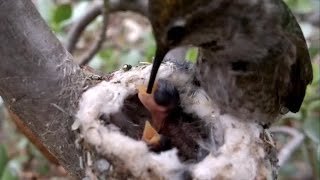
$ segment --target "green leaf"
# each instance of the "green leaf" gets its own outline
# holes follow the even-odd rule
[[[290,175],[296,174],[297,172],[297,168],[291,163],[287,163],[285,166],[281,167],[279,171],[279,175],[285,176]]]
[[[52,22],[52,18],[55,7],[56,7],[53,1],[54,0],[37,0],[36,3],[37,8],[41,15],[44,20],[49,24],[53,23]]]
[[[130,50],[128,51],[130,52],[124,53],[123,53],[121,57],[120,57],[122,65],[123,64],[127,64],[134,65],[138,64],[141,59],[142,59],[142,55],[141,54],[138,50],[134,49]]]
[[[0,180],[17,180],[19,179],[17,174],[12,171],[8,166],[7,169],[6,167],[3,173],[1,177],[0,175]]]
[[[320,145],[318,145],[317,148],[317,159],[320,164]]]
[[[303,125],[303,128],[307,136],[314,142],[318,144],[320,144],[320,120],[318,118],[314,117],[311,117],[307,119],[306,120]]]
[[[193,63],[195,63],[197,59],[198,55],[198,48],[190,48],[187,52],[185,57],[187,61],[189,61]]]
[[[0,144],[0,177],[1,177],[5,169],[7,163],[9,159],[7,153],[5,146],[2,144]]]
[[[97,69],[101,69],[103,71],[107,72],[111,72],[118,68],[119,62],[119,53],[117,50],[110,48],[106,48],[108,49],[102,49],[93,59],[89,64],[90,66],[93,65],[94,65],[93,67]]]
[[[54,12],[53,17],[53,22],[57,24],[59,24],[63,21],[69,19],[72,15],[72,9],[71,4],[64,4],[57,6]]]
[[[7,163],[4,171],[1,177],[0,176],[0,180],[16,180],[20,179],[18,177],[19,172],[21,172],[23,164],[29,159],[26,154],[22,156],[18,156],[13,159],[12,159],[8,162]]]
[[[312,1],[300,0],[285,0],[285,1],[290,8],[291,9],[296,12],[304,13],[309,12],[314,8],[311,2]]]
[[[152,62],[152,59],[155,53],[156,46],[154,44],[146,47],[145,58],[147,62]]]
[[[26,149],[29,142],[27,138],[23,138],[19,139],[19,140],[17,144],[16,143],[16,147],[19,151],[20,150]]]
[[[39,173],[43,175],[49,174],[48,173],[50,170],[50,168],[48,164],[43,163],[41,164],[39,166],[38,165],[36,169],[38,169],[35,171]]]
[[[320,78],[320,68],[319,64],[315,63],[312,64],[313,72],[313,82],[312,83],[314,84],[319,82]]]
[[[111,58],[112,56],[113,58],[113,51],[115,50],[109,49],[103,49],[105,50],[101,50],[98,55],[103,59],[106,59],[107,60]]]
[[[309,113],[317,113],[317,111],[320,112],[320,104],[319,97],[316,97],[309,103],[308,108]]]
[[[95,69],[97,69],[101,68],[103,61],[102,57],[97,55],[95,55],[89,63],[89,66]]]
[[[87,1],[82,1],[80,2],[75,4],[73,8],[73,10],[72,17],[70,18],[72,22],[75,22],[76,21],[85,14],[88,10],[88,8],[91,4],[91,2]]]
[[[150,31],[150,33],[146,33],[143,37],[144,42],[145,42],[143,46],[145,47],[144,56],[144,61],[151,62],[152,62],[152,59],[154,56],[156,48],[155,40],[153,35]]]

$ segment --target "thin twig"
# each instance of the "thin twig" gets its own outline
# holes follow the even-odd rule
[[[275,127],[271,127],[270,130],[271,132],[276,133],[281,133],[290,135],[292,138],[280,151],[278,154],[279,165],[280,167],[284,165],[290,158],[293,153],[299,146],[303,141],[304,139],[304,135],[296,129],[285,126],[277,126]]]
[[[102,46],[102,45],[106,38],[106,32],[108,23],[109,11],[109,0],[104,0],[104,5],[102,9],[103,21],[102,28],[99,36],[98,39],[92,47],[92,48],[89,49],[88,53],[87,53],[81,57],[80,64],[82,66],[88,64],[90,61],[94,56],[100,49]]]
[[[87,13],[82,16],[71,28],[69,32],[68,33],[68,38],[65,46],[67,50],[72,54],[78,41],[82,33],[85,29],[97,16],[101,14],[101,10],[103,9],[103,5],[101,3],[97,4],[95,3],[88,9]]]
[[[83,15],[71,29],[68,34],[66,45],[65,45],[67,50],[71,53],[74,51],[76,44],[80,38],[82,33],[85,29],[97,16],[101,14],[103,9],[104,9],[103,4],[104,3],[94,3],[88,10],[86,14]],[[138,13],[142,15],[147,16],[147,12],[148,0],[111,0],[109,3],[108,13],[110,13],[120,11],[132,11]],[[92,48],[86,56],[83,57],[88,57],[88,54],[93,54],[91,53],[90,52],[91,50],[95,50],[95,48]],[[98,41],[101,41],[101,38],[99,38]]]

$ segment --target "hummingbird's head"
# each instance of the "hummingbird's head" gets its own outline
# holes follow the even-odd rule
[[[157,72],[163,59],[169,50],[179,46],[190,45],[198,47],[213,40],[216,36],[215,31],[217,25],[214,17],[222,10],[230,4],[230,0],[196,0],[198,1],[190,0],[149,0],[149,16],[156,42],[157,47],[148,86],[147,92],[151,93]]]

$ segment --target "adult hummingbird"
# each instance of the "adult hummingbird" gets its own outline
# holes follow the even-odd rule
[[[279,0],[164,0],[149,0],[149,16],[155,37],[157,47],[148,86],[147,92],[151,93],[158,69],[165,55],[169,50],[179,46],[193,45],[199,48],[199,55],[196,63],[195,74],[201,85],[212,100],[220,109],[221,113],[227,113],[246,120],[259,122],[263,124],[267,124],[276,120],[279,115],[290,111],[295,112],[299,110],[305,95],[306,87],[312,80],[312,67],[305,39],[296,20],[284,2]]]

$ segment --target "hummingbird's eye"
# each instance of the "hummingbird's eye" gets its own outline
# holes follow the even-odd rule
[[[245,72],[248,70],[249,63],[245,61],[241,60],[236,61],[231,63],[232,70],[236,71],[240,71]]]
[[[179,42],[180,41],[181,41],[185,34],[186,33],[185,24],[180,22],[178,22],[176,23],[168,29],[167,34],[167,40],[170,44],[174,44]]]

